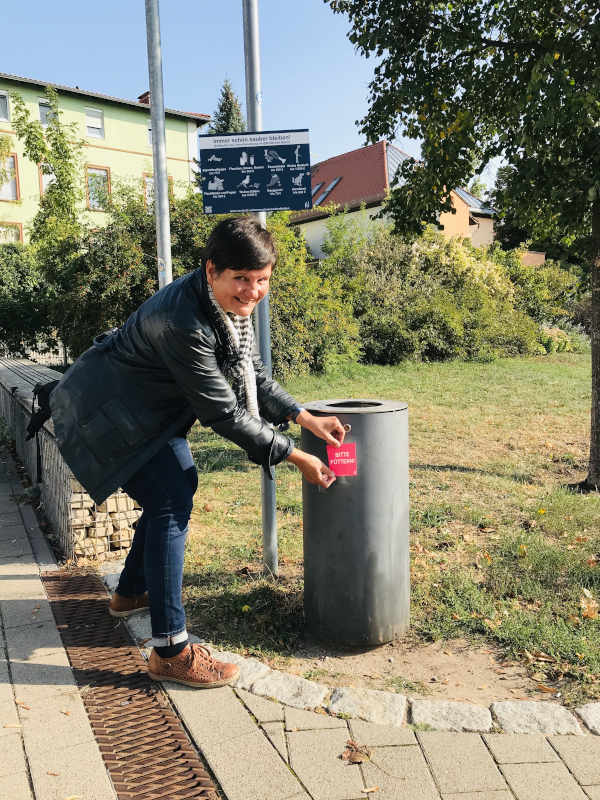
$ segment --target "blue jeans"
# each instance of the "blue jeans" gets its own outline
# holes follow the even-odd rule
[[[148,591],[154,646],[166,646],[172,644],[171,638],[179,634],[178,642],[186,631],[185,614],[181,597],[185,545],[194,496],[198,483],[197,471],[186,438],[176,438],[171,440],[122,487],[143,508],[116,592],[125,597],[131,597]]]

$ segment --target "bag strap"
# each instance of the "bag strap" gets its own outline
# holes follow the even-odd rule
[[[42,482],[42,462],[41,445],[39,439],[39,432],[47,420],[51,417],[50,400],[50,395],[52,391],[58,383],[58,379],[47,383],[37,383],[34,387],[32,401],[31,418],[26,430],[27,434],[24,440],[29,441],[35,436],[36,442],[36,449],[37,483]],[[36,402],[39,407],[37,411],[34,411]]]

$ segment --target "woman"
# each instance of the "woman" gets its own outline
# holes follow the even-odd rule
[[[221,221],[209,236],[203,266],[160,290],[137,309],[122,327],[101,335],[67,372],[49,396],[55,433],[63,458],[98,504],[120,486],[144,509],[109,609],[114,616],[125,617],[149,605],[153,637],[148,673],[157,680],[166,679],[201,688],[225,685],[237,677],[237,666],[214,660],[206,648],[188,641],[181,595],[185,540],[198,477],[186,436],[195,419],[245,449],[250,459],[272,473],[272,466],[286,459],[297,466],[308,481],[326,488],[336,479],[331,470],[316,457],[296,449],[292,441],[272,426],[294,420],[333,446],[343,441],[344,431],[337,417],[313,417],[273,380],[268,377],[255,351],[251,313],[267,293],[277,255],[271,235],[252,218],[242,217]]]

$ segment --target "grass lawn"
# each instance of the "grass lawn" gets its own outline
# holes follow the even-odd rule
[[[369,397],[407,401],[409,406],[411,483],[412,636],[428,641],[461,637],[500,646],[511,658],[522,660],[540,686],[569,703],[600,696],[600,624],[597,601],[600,595],[600,495],[573,495],[562,487],[585,476],[588,451],[590,392],[590,354],[555,354],[544,357],[500,360],[493,363],[406,364],[396,367],[349,366],[326,375],[297,378],[286,386],[301,401],[339,397]],[[274,581],[261,578],[260,473],[236,447],[196,425],[189,437],[200,474],[186,557],[184,592],[191,629],[222,647],[254,654],[280,666],[302,645],[302,519],[300,474],[286,463],[276,469],[281,577]]]

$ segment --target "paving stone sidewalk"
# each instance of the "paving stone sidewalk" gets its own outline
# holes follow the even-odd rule
[[[84,800],[116,800],[116,795],[104,765],[40,578],[40,571],[56,568],[54,559],[39,529],[30,505],[18,503],[22,491],[12,463],[5,455],[0,455],[0,798],[8,800],[64,800],[69,797]]]
[[[556,704],[500,703],[471,713],[460,704],[415,701],[381,692],[336,691],[274,671],[259,662],[229,654],[243,666],[237,686],[204,691],[167,683],[163,686],[193,740],[206,759],[228,800],[422,800],[600,800],[600,746],[598,704],[589,704],[574,715]],[[9,800],[117,800],[105,769],[40,579],[40,571],[52,568],[53,560],[28,505],[17,502],[20,486],[10,462],[0,463],[0,797]],[[366,760],[354,764],[340,758],[351,739],[370,752]],[[147,613],[131,617],[127,625],[139,640],[149,634]],[[429,725],[459,730],[423,730]],[[389,723],[377,724],[367,718],[374,716]],[[413,727],[407,724],[407,718],[421,723]],[[507,733],[492,732],[501,725]],[[114,585],[114,574],[106,580]]]

